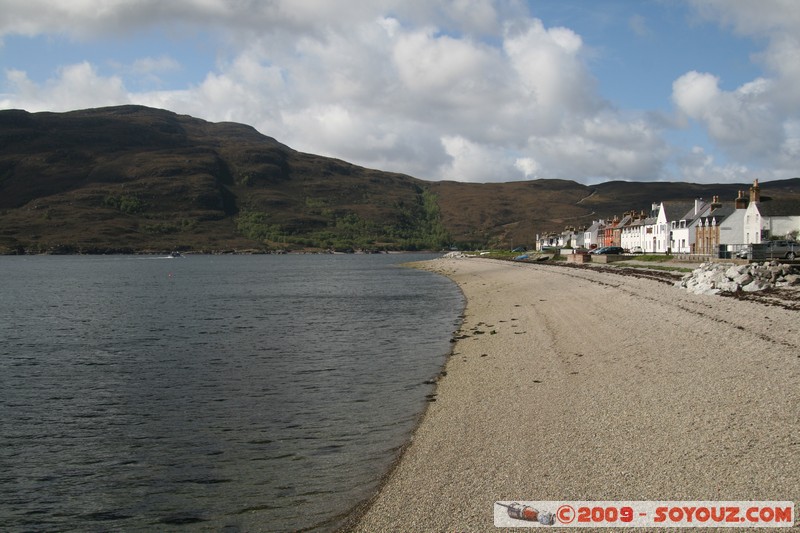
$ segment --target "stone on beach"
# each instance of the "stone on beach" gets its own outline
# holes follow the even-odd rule
[[[761,291],[775,287],[785,287],[797,284],[797,277],[800,273],[795,266],[773,262],[767,262],[744,265],[734,265],[723,263],[704,263],[692,272],[686,275],[676,285],[693,293],[711,295],[723,292],[752,292]]]

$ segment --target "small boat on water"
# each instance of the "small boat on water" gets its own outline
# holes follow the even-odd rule
[[[166,257],[171,258],[185,258],[185,256],[178,251],[173,251]]]

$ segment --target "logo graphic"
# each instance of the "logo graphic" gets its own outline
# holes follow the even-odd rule
[[[495,501],[493,506],[494,522],[495,527],[532,528],[538,527],[569,528],[601,528],[605,527],[624,528],[725,528],[730,527],[749,528],[795,528],[795,504],[790,501],[708,501],[704,500],[692,501],[598,501],[506,500]]]
[[[562,505],[557,509],[556,515],[560,523],[565,524],[569,524],[573,522],[575,518],[576,514],[574,508],[569,505]]]
[[[556,522],[553,513],[538,510],[530,506],[528,506],[515,502],[508,504],[497,502],[498,505],[507,509],[508,516],[513,519],[529,521],[530,522],[537,522],[543,525],[552,525]]]

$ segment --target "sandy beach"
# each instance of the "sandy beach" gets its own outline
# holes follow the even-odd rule
[[[360,532],[397,531],[494,531],[493,502],[503,500],[800,500],[800,316],[797,311],[729,298],[694,295],[664,283],[584,269],[473,259],[437,259],[420,266],[455,279],[468,299],[464,320],[432,402],[401,459],[358,522],[347,529]]]

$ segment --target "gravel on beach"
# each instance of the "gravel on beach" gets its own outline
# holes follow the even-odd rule
[[[797,311],[752,301],[692,294],[665,283],[601,271],[473,258],[429,260],[417,266],[451,277],[461,288],[467,300],[463,323],[454,336],[453,351],[437,385],[435,401],[431,402],[411,441],[379,492],[347,531],[495,531],[493,502],[504,500],[769,500],[800,501],[800,318]]]

